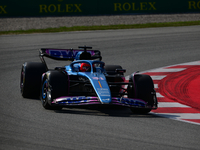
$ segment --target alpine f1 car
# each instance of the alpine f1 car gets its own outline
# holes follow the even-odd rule
[[[29,98],[40,97],[42,104],[45,109],[61,109],[64,107],[86,105],[116,105],[128,107],[135,113],[147,113],[157,108],[157,100],[153,82],[149,75],[139,74],[136,72],[130,75],[129,81],[125,80],[124,74],[126,70],[118,65],[106,65],[102,60],[101,54],[99,50],[91,50],[92,47],[83,46],[76,50],[72,49],[59,49],[41,48],[39,51],[39,56],[42,62],[25,62],[22,66],[20,87],[22,96],[25,98]],[[53,69],[49,69],[43,57],[47,57],[56,60],[72,61],[70,64],[63,67],[57,67]]]

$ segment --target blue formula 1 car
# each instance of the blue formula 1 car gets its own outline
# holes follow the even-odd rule
[[[102,59],[100,51],[96,50],[87,50],[93,48],[84,46],[76,50],[72,49],[55,49],[43,48],[39,50],[39,56],[42,62],[25,62],[22,66],[20,87],[22,96],[25,98],[29,98],[40,97],[44,108],[47,109],[61,109],[64,107],[86,105],[116,105],[129,107],[135,113],[147,113],[157,108],[157,100],[153,82],[149,75],[134,73],[131,75],[129,81],[125,81],[124,73],[125,71],[120,65],[105,65],[105,63],[101,61]],[[73,61],[71,64],[63,67],[57,67],[54,69],[49,69],[43,57],[46,57],[57,60]]]

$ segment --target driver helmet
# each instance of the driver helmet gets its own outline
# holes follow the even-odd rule
[[[90,64],[86,63],[82,63],[80,67],[80,71],[83,72],[90,72],[91,71],[91,67]]]

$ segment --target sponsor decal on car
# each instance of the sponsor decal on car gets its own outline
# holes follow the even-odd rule
[[[110,96],[110,93],[108,89],[104,88],[97,88],[97,90],[100,96]]]
[[[55,49],[57,50],[49,49],[45,51],[47,52],[46,53],[50,55],[51,56],[59,58],[75,58],[78,52],[80,52],[80,50],[72,50],[74,51],[70,50],[63,50]],[[94,51],[86,51],[88,52],[92,55],[94,55]]]
[[[101,77],[92,77],[93,80],[105,80]]]

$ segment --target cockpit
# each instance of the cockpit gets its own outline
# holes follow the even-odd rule
[[[81,62],[77,62],[72,65],[73,70],[77,72],[97,72],[101,73],[105,72],[104,66],[106,65],[102,62],[100,61],[79,61]]]

